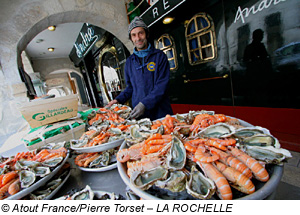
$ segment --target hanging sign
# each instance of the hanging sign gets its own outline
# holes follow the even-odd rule
[[[85,23],[82,28],[76,41],[74,44],[78,58],[81,58],[85,56],[85,55],[99,39],[99,35],[96,35],[93,26],[88,24],[89,23]]]
[[[185,1],[186,0],[158,0],[149,8],[144,12],[141,16],[143,20],[146,24],[149,27],[159,20],[164,16],[173,10]]]
[[[86,56],[88,52],[92,52],[94,51],[93,46],[94,48],[97,42],[97,41],[101,40],[105,32],[106,31],[96,26],[86,23],[84,23],[81,29],[70,53],[69,56],[76,66],[80,63],[82,59]],[[99,48],[101,47],[96,47]]]

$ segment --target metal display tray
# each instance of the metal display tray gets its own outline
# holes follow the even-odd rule
[[[276,165],[272,165],[270,171],[270,179],[265,183],[259,182],[259,184],[255,186],[259,188],[253,193],[249,195],[244,196],[244,197],[233,199],[236,200],[253,200],[268,199],[275,192],[283,174],[283,166]],[[119,173],[122,179],[127,186],[136,194],[140,197],[146,200],[162,200],[162,199],[152,195],[147,192],[136,187],[132,184],[130,183],[130,179],[127,174],[127,167],[126,163],[120,163],[118,160],[117,164]],[[240,122],[242,126],[249,127],[254,126],[249,123],[242,120],[238,119]],[[127,148],[126,141],[124,141],[121,146],[120,150]],[[235,117],[230,117],[233,118]]]
[[[18,200],[34,191],[40,187],[46,184],[60,169],[65,163],[67,160],[69,156],[69,151],[64,159],[51,173],[44,177],[39,180],[29,187],[24,189],[17,193],[5,199],[6,200]]]

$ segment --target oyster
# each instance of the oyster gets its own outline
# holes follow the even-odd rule
[[[122,131],[118,128],[111,128],[107,131],[109,132],[116,135],[121,135],[122,133]]]
[[[22,170],[19,174],[20,182],[21,182],[21,186],[22,188],[26,188],[33,184],[36,178],[35,173],[31,172],[33,171],[26,170]]]
[[[214,125],[212,125],[204,129],[198,133],[198,135],[200,138],[207,137],[219,138],[222,137],[227,137],[231,135],[232,135],[235,130],[234,127],[224,123],[218,123]]]
[[[89,165],[90,168],[97,166],[108,166],[108,165],[110,161],[110,156],[109,152],[103,152],[102,154],[98,156],[95,160],[92,161]]]
[[[183,144],[177,137],[174,137],[172,138],[171,147],[168,152],[166,162],[167,168],[173,170],[179,170],[183,168],[185,164],[186,160],[186,151]]]
[[[258,134],[253,136],[245,138],[240,142],[245,145],[258,146],[272,146],[276,148],[280,148],[280,146],[279,142],[276,138],[271,135],[263,134]]]
[[[73,200],[92,200],[94,197],[94,193],[91,189],[90,186],[87,185],[84,189],[78,192],[73,194],[71,198]]]
[[[86,136],[85,138],[78,140],[70,140],[71,147],[74,148],[79,148],[85,145],[89,142],[89,140]]]
[[[263,147],[255,146],[247,146],[249,145],[245,146],[243,150],[246,151],[247,154],[256,159],[259,160],[263,161],[267,163],[278,164],[282,164],[282,163],[284,160],[292,157],[291,153],[287,150],[282,148],[277,148],[270,146]]]
[[[181,171],[173,171],[172,173],[171,171],[169,177],[165,180],[157,180],[155,183],[155,185],[161,188],[171,190],[169,191],[176,192],[180,192],[185,190],[186,178],[186,174]]]
[[[36,177],[37,176],[43,177],[51,173],[51,171],[49,167],[38,166],[34,167],[30,170],[35,173]]]
[[[259,134],[266,134],[270,135],[270,133],[268,129],[260,127],[261,126],[255,126],[253,127],[248,127],[240,128],[235,131],[233,135],[238,138],[245,138],[253,136]]]
[[[27,170],[29,169],[40,165],[40,162],[34,161],[30,161],[23,159],[22,160],[16,161],[15,167],[17,170],[21,170],[22,169]]]
[[[151,134],[151,130],[148,128],[144,126],[135,125],[130,127],[130,136],[134,139],[147,139]]]
[[[132,184],[136,187],[143,190],[147,190],[149,188],[158,180],[164,179],[166,178],[168,174],[168,170],[167,169],[162,167],[163,166],[159,166],[155,168],[148,171],[142,172],[138,171],[134,171],[131,176],[130,179],[131,184]]]
[[[206,177],[199,171],[198,172],[197,168],[194,166],[193,165],[190,173],[188,182],[186,184],[186,189],[189,194],[196,198],[201,199],[209,199],[215,193],[216,189],[214,182],[210,179]]]
[[[138,120],[137,123],[139,126],[144,126],[150,128],[151,128],[152,124],[151,120],[148,118],[145,118]]]
[[[62,157],[56,157],[49,159],[41,163],[45,166],[50,167],[54,167],[56,166],[63,161],[64,158]]]

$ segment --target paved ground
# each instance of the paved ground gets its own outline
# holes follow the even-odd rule
[[[283,176],[279,185],[277,189],[275,199],[286,200],[300,200],[300,153],[291,151],[293,157],[285,164]]]

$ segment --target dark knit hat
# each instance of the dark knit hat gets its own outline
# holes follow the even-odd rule
[[[148,27],[147,26],[142,19],[143,18],[141,18],[137,16],[131,21],[131,22],[128,28],[128,34],[130,39],[130,33],[133,29],[137,27],[141,27],[145,29],[147,31],[148,31]]]

